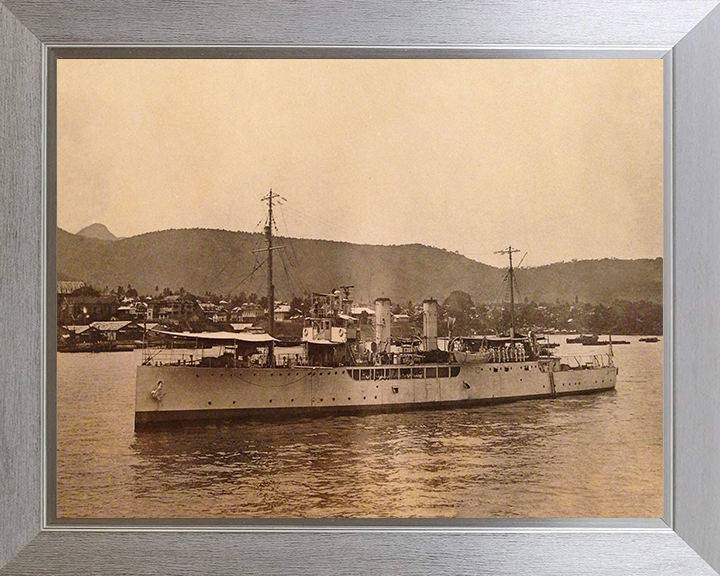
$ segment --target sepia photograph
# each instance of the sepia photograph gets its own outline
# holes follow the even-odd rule
[[[59,59],[57,63],[57,251],[56,498],[58,519],[463,518],[660,518],[663,514],[663,60],[301,59]]]

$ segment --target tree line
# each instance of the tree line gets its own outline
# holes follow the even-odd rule
[[[557,301],[553,303],[519,302],[514,305],[515,326],[517,331],[571,331],[582,333],[632,335],[661,335],[663,331],[663,305],[643,300],[637,301],[616,300],[608,304],[592,304],[580,302],[576,299],[573,303]],[[456,290],[441,305],[439,330],[446,334],[451,330],[453,335],[507,333],[511,324],[510,303],[496,304],[474,304],[468,294]]]
[[[516,302],[514,307],[516,331],[566,331],[582,333],[629,335],[661,335],[663,331],[663,305],[643,300],[636,301],[616,300],[608,304],[597,304],[581,303],[577,297],[573,303],[558,301],[553,303],[529,301]],[[439,307],[439,335],[501,334],[509,332],[511,322],[510,303],[474,303],[470,295],[460,290],[451,293]],[[409,301],[405,306],[395,302],[392,312],[396,314],[408,314],[412,325],[421,331],[423,323],[422,305]],[[267,307],[267,298],[253,293],[248,294],[242,293],[224,298],[229,307],[240,306],[247,302]],[[290,301],[291,314],[308,315],[310,308],[310,294],[293,295]],[[181,287],[176,293],[167,288],[160,290],[159,285],[151,296],[162,298],[175,294],[195,301],[196,296],[187,292]],[[125,289],[122,285],[108,292],[112,295],[138,297],[138,292],[129,284]],[[89,286],[74,291],[73,295],[100,295],[100,291]],[[223,296],[206,291],[201,299],[218,304],[223,300]],[[366,324],[369,320],[366,313],[360,322]],[[107,287],[103,292],[108,293]]]

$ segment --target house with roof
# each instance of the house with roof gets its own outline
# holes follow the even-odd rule
[[[158,320],[162,322],[171,321],[172,319],[173,312],[172,308],[166,306],[162,306],[157,309],[157,313],[153,315],[158,319]]]
[[[280,303],[275,306],[274,315],[274,320],[277,322],[283,322],[287,321],[290,317],[291,311],[291,305],[284,303]]]
[[[155,320],[173,323],[177,323],[183,318],[187,319],[196,312],[197,304],[195,300],[183,295],[170,295],[170,296],[156,300],[147,305],[146,316],[148,320]]]
[[[364,321],[371,323],[374,323],[375,313],[375,309],[368,306],[352,306],[350,312],[352,317],[356,319],[360,324]]]
[[[258,304],[254,303],[244,303],[241,308],[241,312],[239,320],[244,323],[253,323],[264,316],[265,314],[263,307]]]
[[[118,307],[115,317],[118,320],[131,320],[135,318],[134,309],[132,306],[122,305]]]
[[[100,321],[91,323],[90,327],[97,331],[105,340],[114,341],[135,341],[143,339],[144,332],[144,328],[133,321],[126,321],[116,320],[114,321]]]
[[[197,304],[201,312],[206,319],[214,323],[221,322],[227,322],[229,314],[223,307],[209,302],[202,302],[198,301]]]
[[[57,337],[58,335],[58,344],[63,343],[73,344],[78,343],[89,343],[98,341],[102,338],[101,334],[95,329],[88,325],[72,325],[64,326],[62,325],[58,327]]]
[[[57,310],[57,321],[64,325],[89,324],[95,321],[100,321],[111,320],[117,313],[119,306],[119,302],[114,295],[104,295],[100,296],[64,296],[58,305]]]

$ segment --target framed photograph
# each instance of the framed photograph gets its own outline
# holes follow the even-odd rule
[[[329,9],[316,5],[300,15],[285,6],[197,4],[170,8],[163,3],[41,6],[15,0],[0,2],[2,134],[2,291],[3,295],[2,478],[1,573],[339,573],[563,573],[714,574],[720,567],[720,476],[716,330],[720,273],[714,259],[720,108],[714,96],[720,86],[720,12],[715,1],[585,4],[490,3]],[[448,280],[397,271],[419,259],[442,267]],[[574,297],[541,287],[552,282],[573,285]],[[499,230],[513,230],[507,246],[490,246]],[[244,170],[234,170],[234,148],[243,150]],[[280,413],[291,418],[279,436],[275,423]],[[243,188],[241,205],[232,207],[232,189]]]

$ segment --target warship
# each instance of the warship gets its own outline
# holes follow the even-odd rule
[[[530,331],[526,335],[515,331],[514,309],[512,247],[499,252],[509,256],[510,311],[511,325],[508,334],[497,336],[476,336],[438,337],[438,302],[431,297],[423,302],[423,328],[421,338],[400,341],[392,339],[392,301],[384,297],[374,300],[374,328],[367,330],[352,313],[351,285],[325,294],[313,294],[310,310],[303,322],[301,345],[293,349],[281,348],[275,336],[272,252],[280,247],[273,245],[273,202],[277,197],[272,191],[263,199],[268,205],[268,217],[265,229],[268,277],[268,331],[235,332],[177,332],[155,328],[166,344],[159,347],[145,347],[136,377],[135,430],[164,423],[216,419],[254,419],[450,408],[614,390],[618,372],[610,345],[607,353],[567,357],[557,356]]]

